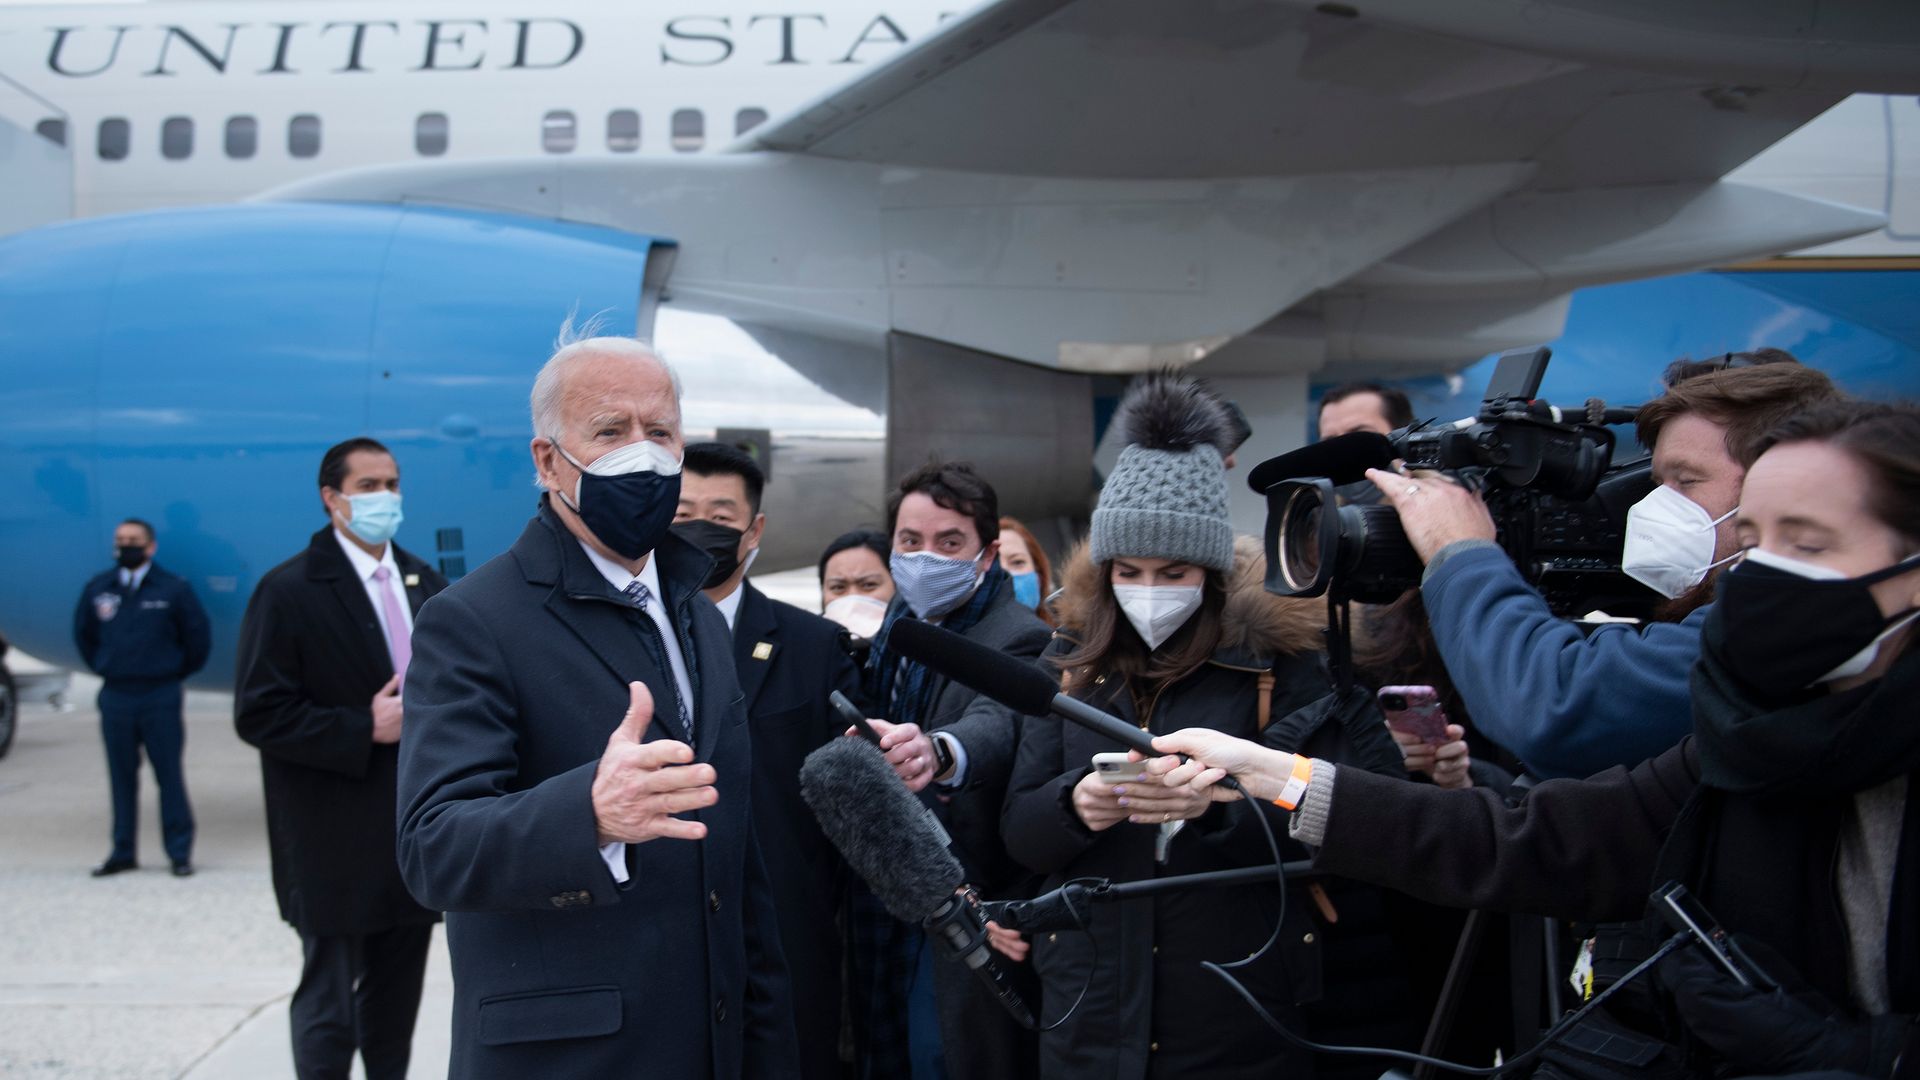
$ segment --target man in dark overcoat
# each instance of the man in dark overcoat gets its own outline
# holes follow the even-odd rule
[[[303,1080],[344,1080],[357,1050],[370,1080],[405,1077],[435,914],[414,901],[401,880],[395,856],[395,783],[404,712],[399,689],[415,612],[447,583],[437,571],[390,540],[400,520],[399,466],[381,443],[360,437],[337,444],[323,456],[318,486],[331,523],[314,534],[306,550],[268,571],[249,600],[238,643],[234,725],[240,736],[260,751],[274,883],[282,917],[300,933],[304,957],[301,979],[289,1006],[296,1074]]]
[[[799,770],[808,754],[841,734],[847,724],[828,703],[835,690],[859,701],[859,671],[843,644],[844,630],[833,622],[767,596],[747,576],[768,525],[761,508],[766,476],[756,461],[736,447],[714,442],[687,445],[674,532],[705,550],[714,561],[704,591],[732,628],[734,661],[745,698],[753,757],[753,823],[777,905],[805,1080],[833,1080],[846,1074],[840,1051],[843,1016],[842,970],[846,961],[843,929],[850,871],[817,822],[800,792]]]
[[[512,549],[462,579],[423,610],[406,688],[410,731],[401,751],[399,852],[403,873],[416,898],[445,912],[455,985],[450,1076],[456,1080],[537,1077],[755,1078],[796,1076],[794,1031],[770,890],[751,830],[751,766],[746,712],[724,619],[700,591],[711,560],[668,532],[677,502],[682,442],[677,381],[665,363],[632,338],[589,338],[558,349],[534,381],[532,456],[545,497]]]

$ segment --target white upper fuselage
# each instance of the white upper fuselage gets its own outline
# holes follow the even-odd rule
[[[670,6],[513,0],[418,3],[188,3],[0,7],[0,115],[27,131],[52,121],[72,151],[75,216],[237,200],[288,182],[351,167],[408,161],[544,155],[658,155],[717,150],[757,119],[778,114],[888,58],[967,4],[934,0],[831,0],[790,7],[697,1]]]

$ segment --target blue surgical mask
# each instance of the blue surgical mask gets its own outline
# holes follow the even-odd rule
[[[583,466],[562,448],[557,438],[550,438],[558,453],[582,472],[571,499],[564,492],[555,493],[573,509],[596,538],[610,550],[628,560],[637,560],[650,553],[667,534],[676,511],[681,480],[681,461],[667,447],[649,440],[629,444],[603,454],[588,466]]]
[[[938,619],[956,609],[970,597],[985,574],[976,559],[956,559],[925,551],[908,553],[894,552],[890,559],[890,568],[896,590],[912,613],[922,619]]]
[[[366,543],[376,546],[387,543],[394,535],[404,519],[401,494],[389,490],[346,496],[351,512],[351,519],[341,523],[350,531]]]
[[[1018,603],[1027,608],[1038,608],[1041,599],[1039,577],[1036,570],[1012,575],[1014,595]]]

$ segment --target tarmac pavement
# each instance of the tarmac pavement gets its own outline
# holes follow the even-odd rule
[[[302,964],[298,935],[279,918],[272,890],[257,753],[233,733],[229,695],[194,692],[187,699],[186,774],[197,827],[194,877],[174,879],[160,845],[156,790],[143,767],[138,870],[95,881],[87,871],[109,853],[110,810],[105,763],[93,704],[98,681],[78,677],[68,699],[77,707],[63,714],[44,704],[23,704],[15,744],[0,764],[0,1041],[0,1076],[36,1080],[292,1080],[286,1005]],[[443,939],[436,933],[416,1034],[411,1076],[446,1075],[452,988]]]

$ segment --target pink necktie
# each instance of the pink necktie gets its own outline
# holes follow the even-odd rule
[[[408,628],[399,602],[389,584],[391,577],[389,569],[382,564],[374,571],[373,578],[379,586],[391,660],[394,672],[403,678],[411,658],[411,649]]]

